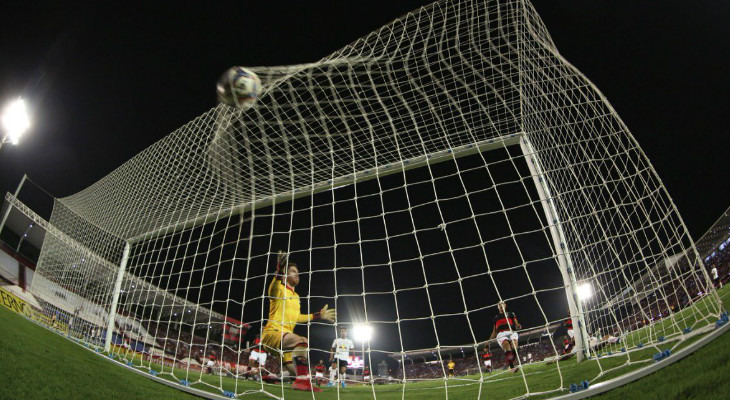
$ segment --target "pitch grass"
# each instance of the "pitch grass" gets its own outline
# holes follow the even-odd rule
[[[200,399],[173,388],[157,383],[128,371],[80,347],[76,344],[27,320],[4,307],[0,306],[0,399],[52,399],[67,400],[118,399],[123,400],[140,399]]]
[[[196,397],[155,382],[133,373],[47,330],[32,323],[4,308],[0,308],[0,399],[192,399]],[[603,395],[599,399],[714,399],[727,399],[730,388],[730,334],[725,334],[690,356],[641,380]],[[424,400],[445,398],[446,390],[450,399],[475,399],[481,394],[482,399],[509,398],[525,394],[525,380],[532,391],[557,389],[561,386],[565,387],[598,374],[598,364],[594,362],[578,364],[570,360],[560,363],[560,375],[556,365],[535,364],[524,367],[525,375],[499,372],[486,376],[482,385],[472,380],[450,380],[446,387],[442,381],[406,384],[404,398]],[[217,377],[176,369],[172,372],[168,367],[162,377],[175,381],[186,378],[196,387],[220,394],[216,387],[240,393],[245,390],[261,390],[260,384]],[[324,388],[324,393],[316,395],[316,399],[334,399],[338,398],[351,399],[369,399],[373,397],[372,388],[349,386],[345,389]],[[403,385],[384,385],[374,387],[377,399],[402,399]],[[297,392],[269,385],[267,391],[293,399],[313,399],[312,394]],[[624,363],[627,356],[602,358],[600,366],[605,370]],[[646,363],[636,363],[605,375],[606,379],[646,365]],[[632,360],[651,357],[657,348],[648,348],[631,354]],[[726,288],[719,292],[726,307],[730,302],[730,290]],[[247,399],[270,399],[261,393],[243,397]],[[536,398],[555,396],[566,392],[552,392]]]
[[[649,400],[658,399],[664,400],[675,399],[730,399],[730,333],[725,333],[705,346],[695,353],[675,363],[631,384],[615,389],[595,398],[602,400],[610,400],[643,399]]]

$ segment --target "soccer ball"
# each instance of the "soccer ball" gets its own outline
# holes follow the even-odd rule
[[[217,84],[217,96],[219,102],[242,109],[250,107],[255,103],[262,88],[260,78],[252,71],[244,67],[236,66],[227,70],[220,78]]]

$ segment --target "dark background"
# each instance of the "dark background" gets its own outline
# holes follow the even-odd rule
[[[69,196],[95,182],[151,144],[215,105],[214,81],[230,65],[282,65],[313,62],[428,1],[354,2],[218,2],[214,4],[178,3],[70,6],[56,3],[14,1],[4,5],[0,21],[0,102],[22,94],[33,110],[32,128],[17,147],[6,145],[0,150],[0,190],[13,192],[24,172],[42,188],[57,197]],[[730,4],[713,1],[678,2],[586,1],[537,1],[535,6],[562,55],[597,85],[630,129],[655,167],[677,205],[693,237],[698,239],[728,205],[725,177],[728,138],[726,128],[730,63]],[[21,199],[48,217],[50,198],[31,186]],[[423,329],[432,331],[430,320]],[[358,288],[337,288],[342,292]]]
[[[54,196],[65,197],[87,187],[157,140],[215,105],[214,84],[221,71],[232,65],[282,65],[315,61],[427,1],[355,2],[217,2],[213,4],[189,3],[68,5],[62,2],[5,2],[0,18],[0,98],[3,102],[20,94],[27,99],[33,113],[33,126],[19,146],[0,149],[0,191],[13,191],[24,172]],[[730,60],[730,3],[711,1],[638,2],[626,1],[538,1],[535,5],[561,53],[597,85],[618,112],[657,169],[695,238],[700,236],[728,205],[723,184],[728,143],[727,124]]]

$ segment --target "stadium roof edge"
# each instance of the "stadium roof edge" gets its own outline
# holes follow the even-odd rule
[[[6,193],[4,205],[18,211],[9,214],[15,216],[18,221],[31,220],[38,229],[33,230],[40,239],[34,237],[32,244],[40,249],[47,233],[51,233],[53,236],[92,259],[98,264],[106,268],[111,272],[115,272],[118,266],[98,255],[88,248],[55,227],[24,204],[11,193]],[[127,287],[132,283],[136,286],[137,298],[141,297],[142,292],[150,293],[151,291],[162,293],[162,304],[152,304],[161,308],[172,307],[193,308],[197,310],[196,315],[205,314],[224,322],[225,316],[208,308],[200,307],[185,299],[167,292],[152,284],[136,276],[126,273],[124,274],[125,286]]]
[[[703,260],[708,256],[721,244],[730,236],[730,230],[726,229],[730,226],[730,207],[728,207],[715,221],[699,239],[695,243],[696,248]],[[724,235],[717,235],[718,231],[717,228],[724,225]]]

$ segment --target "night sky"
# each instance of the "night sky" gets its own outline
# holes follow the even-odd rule
[[[71,6],[55,2],[11,2],[4,4],[0,22],[0,101],[22,95],[33,109],[33,126],[19,147],[7,146],[0,150],[0,190],[12,192],[25,172],[53,196],[66,197],[98,180],[154,142],[215,105],[214,83],[221,72],[231,65],[283,65],[315,61],[427,1],[355,2],[309,2],[288,7],[284,2],[221,2],[217,5],[172,3],[168,6]],[[730,90],[730,3],[711,1],[681,2],[589,1],[538,1],[535,5],[561,53],[598,86],[633,133],[662,178],[694,237],[699,237],[728,205],[728,197],[722,194],[726,167],[728,94]]]
[[[92,184],[153,143],[215,105],[215,80],[230,65],[283,65],[313,62],[428,1],[398,1],[384,2],[312,2],[290,6],[283,2],[171,3],[167,6],[69,6],[64,3],[15,1],[4,5],[0,21],[0,101],[23,95],[33,110],[33,127],[17,148],[6,144],[0,151],[0,190],[13,192],[24,173],[55,197],[66,197]],[[728,144],[727,126],[730,60],[730,4],[710,0],[693,2],[571,1],[537,1],[535,6],[560,52],[601,90],[642,146],[676,203],[693,237],[698,239],[729,204],[725,175]],[[20,198],[41,212],[51,202],[37,192]]]

